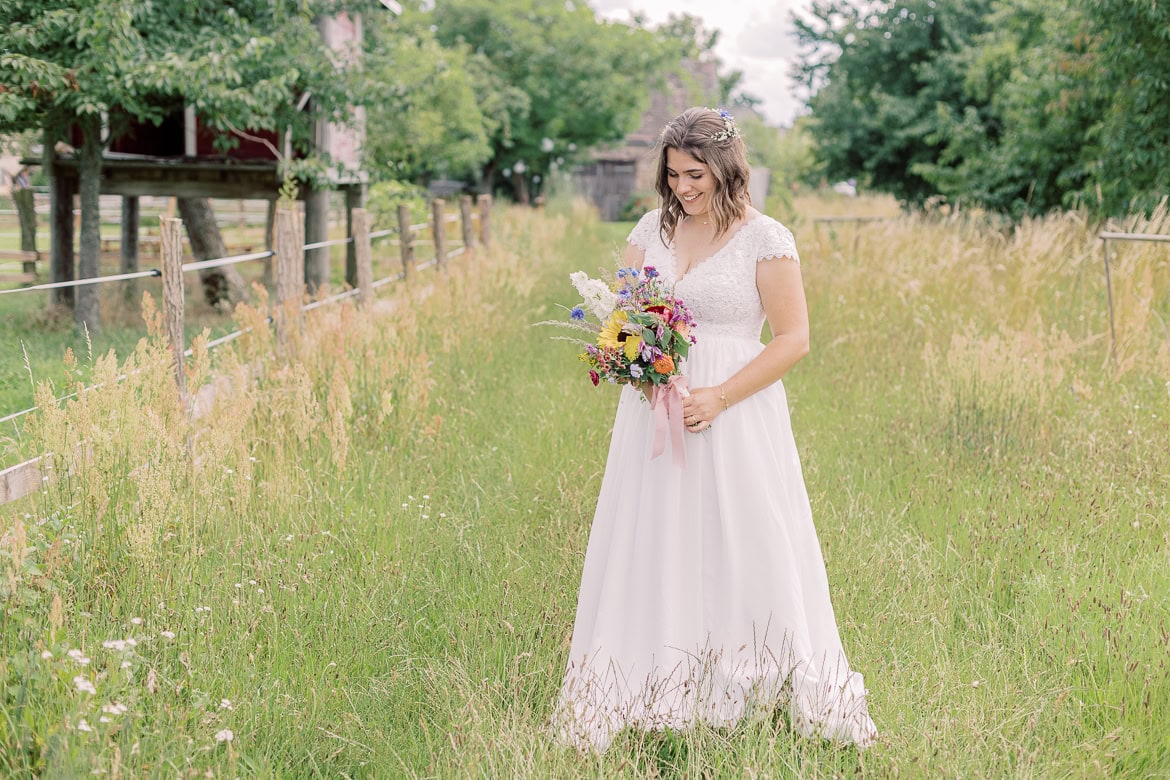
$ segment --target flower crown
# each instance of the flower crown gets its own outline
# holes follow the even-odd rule
[[[725,109],[718,109],[706,108],[706,110],[719,114],[723,121],[724,129],[717,133],[710,135],[710,139],[717,142],[727,141],[741,136],[740,130],[734,121],[734,117]]]

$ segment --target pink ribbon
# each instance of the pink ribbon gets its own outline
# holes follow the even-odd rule
[[[651,460],[664,453],[668,429],[670,433],[674,464],[679,468],[686,468],[686,458],[684,440],[683,399],[689,395],[686,376],[673,375],[664,386],[656,386],[652,395],[651,406],[656,415],[654,441]]]

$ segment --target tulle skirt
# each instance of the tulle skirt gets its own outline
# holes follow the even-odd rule
[[[867,747],[877,734],[868,713],[863,677],[849,668],[840,640],[782,384],[778,382],[729,408],[703,433],[685,435],[686,468],[678,469],[669,451],[651,460],[655,416],[638,391],[623,388],[584,565],[568,666],[551,722],[555,738],[566,743],[603,752],[620,729],[682,729],[696,722],[725,727],[754,712],[767,713],[786,707],[792,724],[802,733]],[[684,369],[691,387],[720,385],[764,349],[758,340],[707,334],[693,349]]]

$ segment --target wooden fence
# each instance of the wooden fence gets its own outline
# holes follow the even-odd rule
[[[476,204],[469,195],[460,197],[458,213],[448,213],[445,200],[432,200],[428,221],[412,224],[408,206],[399,206],[396,226],[372,232],[370,216],[365,209],[354,209],[349,237],[309,244],[304,243],[303,215],[295,209],[279,209],[276,214],[273,250],[183,264],[181,219],[160,217],[161,273],[147,271],[137,275],[161,275],[163,283],[163,305],[167,337],[175,357],[173,373],[186,409],[196,418],[211,402],[192,403],[185,385],[185,357],[191,354],[184,341],[184,273],[273,257],[275,261],[275,323],[278,345],[284,343],[289,327],[299,327],[304,312],[357,296],[359,305],[365,307],[374,300],[376,288],[395,282],[413,280],[418,273],[429,268],[445,269],[452,258],[491,243],[492,196],[480,195]],[[356,267],[356,285],[351,289],[309,302],[304,293],[305,251],[347,244]],[[50,455],[44,454],[0,471],[0,506],[44,488],[52,471],[47,467]],[[373,276],[373,241],[394,236],[389,243],[398,246],[402,270],[376,281]],[[459,222],[461,242],[453,246],[448,240],[448,225]],[[244,331],[236,331],[208,343],[211,349],[237,339]],[[36,411],[36,406],[1,418],[2,423]],[[26,293],[54,286],[50,284],[27,287],[14,292]],[[433,248],[427,260],[417,260],[428,244]],[[126,274],[107,278],[123,282]],[[83,393],[101,389],[89,387]],[[96,280],[83,280],[79,283],[92,283]]]

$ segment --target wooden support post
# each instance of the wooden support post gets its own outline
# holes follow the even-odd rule
[[[346,247],[346,267],[345,276],[347,284],[352,288],[359,288],[357,245],[354,220],[354,212],[359,209],[363,209],[365,200],[365,186],[361,184],[356,184],[345,187],[345,199],[347,236],[353,239]]]
[[[75,279],[74,254],[74,228],[73,205],[75,192],[72,182],[57,163],[54,148],[55,135],[46,129],[45,136],[44,168],[50,182],[50,282],[71,281]],[[55,288],[51,293],[52,303],[73,307],[74,303],[74,287]]]
[[[370,235],[370,221],[368,212],[363,208],[354,208],[351,212],[353,235],[354,239],[353,244],[356,262],[356,286],[359,291],[359,303],[364,307],[370,306],[374,299],[372,264],[372,255]]]
[[[304,282],[304,228],[300,213],[295,206],[289,207],[278,207],[275,220],[276,284],[276,302],[278,310],[276,316],[278,339],[282,344],[286,341],[293,323],[299,320]]]
[[[304,235],[303,244],[328,241],[329,215],[329,190],[322,186],[306,185],[305,190]],[[316,295],[318,288],[329,283],[330,273],[330,246],[309,250],[304,261],[304,280],[311,295]]]
[[[399,236],[404,279],[409,282],[414,278],[415,268],[413,253],[413,234],[411,230],[411,219],[408,206],[403,204],[398,206]]]
[[[465,251],[470,251],[475,247],[476,241],[473,220],[473,198],[469,195],[462,195],[459,202],[460,208],[462,235]]]
[[[139,257],[138,244],[140,215],[139,200],[138,196],[124,196],[122,199],[120,261],[120,273],[133,273],[139,270]],[[137,280],[129,280],[124,283],[124,298],[126,305],[132,309],[138,305],[140,293]]]
[[[175,356],[175,375],[180,397],[185,399],[186,391],[184,360],[185,343],[184,328],[184,284],[182,266],[182,220],[163,217],[160,221],[160,240],[162,269],[164,314],[168,339]]]
[[[434,239],[435,255],[438,267],[443,270],[447,268],[447,247],[446,232],[445,203],[443,199],[435,198],[432,202],[432,230]]]
[[[489,194],[480,194],[478,197],[478,202],[480,214],[480,227],[481,241],[485,248],[491,245],[491,232],[490,221],[492,205],[492,196]]]

